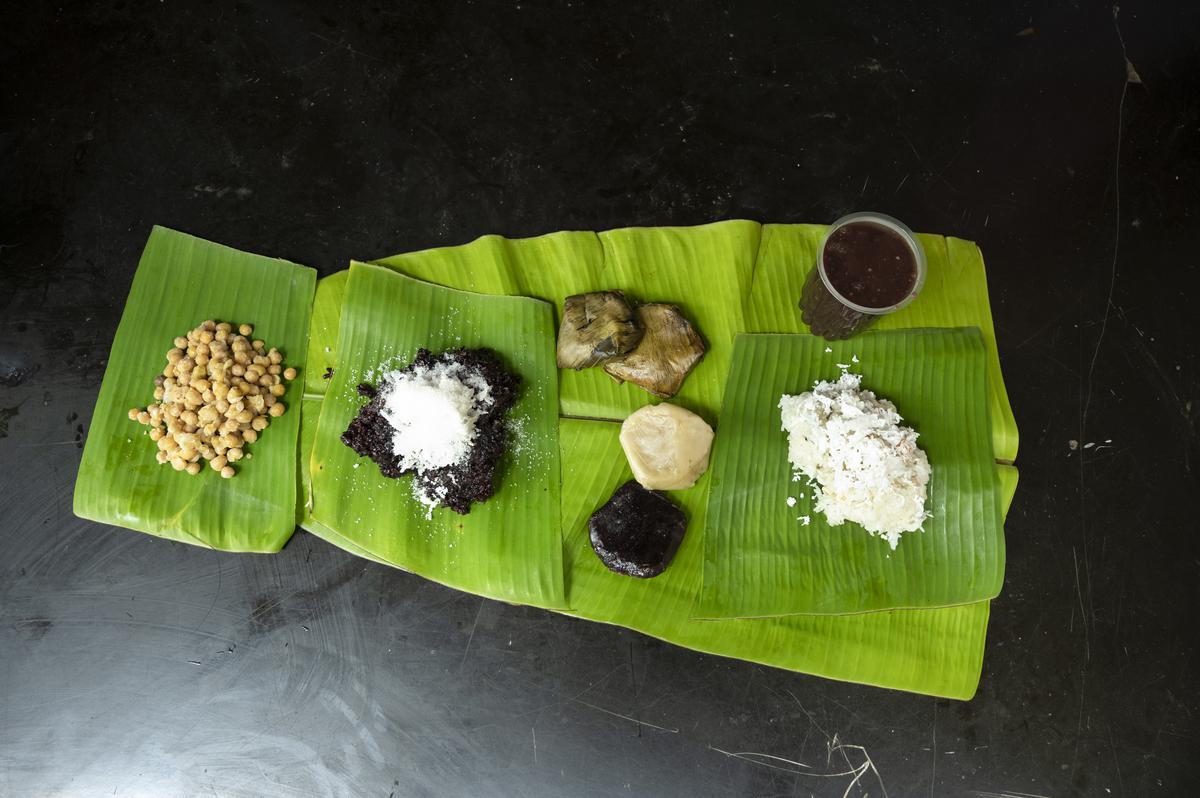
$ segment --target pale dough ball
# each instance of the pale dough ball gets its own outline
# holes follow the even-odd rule
[[[653,490],[673,490],[690,488],[707,469],[712,441],[714,436],[713,430],[701,417],[683,408],[667,403],[642,407],[630,415],[622,424],[620,440],[636,480],[645,488]]]

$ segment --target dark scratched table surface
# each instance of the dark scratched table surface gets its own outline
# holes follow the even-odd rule
[[[1200,13],[1192,2],[861,3],[378,2],[371,4],[106,0],[9,8],[0,39],[0,795],[169,796],[1176,796],[1200,794],[1198,632],[1196,288],[1200,288]],[[301,532],[276,557],[220,554],[78,520],[71,513],[72,486],[105,362],[142,245],[155,222],[332,272],[360,259],[498,234],[694,223],[737,217],[779,222],[826,222],[857,208],[891,212],[917,229],[978,240],[985,254],[1002,364],[1021,432],[1020,487],[1008,518],[1005,592],[994,602],[979,695],[966,703],[843,684],[687,651],[632,632],[479,599],[353,557]]]

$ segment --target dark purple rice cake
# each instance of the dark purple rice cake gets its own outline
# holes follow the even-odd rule
[[[393,440],[396,431],[383,415],[384,393],[374,385],[363,383],[358,386],[359,394],[370,399],[360,410],[341,437],[342,442],[358,454],[375,462],[385,477],[396,478],[412,473],[416,487],[427,497],[436,497],[437,503],[463,515],[468,514],[472,503],[485,501],[493,495],[495,472],[507,446],[506,416],[518,397],[521,378],[505,370],[495,353],[488,349],[457,349],[435,354],[421,348],[412,363],[397,373],[403,374],[442,365],[457,364],[467,372],[480,376],[490,390],[491,404],[478,406],[479,415],[475,423],[476,433],[470,453],[464,462],[420,472],[403,468],[400,459],[394,452]]]

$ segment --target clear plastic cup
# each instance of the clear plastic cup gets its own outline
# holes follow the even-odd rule
[[[916,299],[925,281],[927,268],[925,253],[914,233],[900,221],[886,214],[871,212],[857,212],[842,217],[833,223],[822,240],[817,255],[815,268],[810,272],[803,288],[800,303],[802,318],[813,333],[829,340],[845,339],[867,328],[879,317],[897,311]],[[897,234],[910,248],[915,265],[913,280],[898,300],[881,307],[864,306],[848,299],[834,286],[826,272],[826,246],[833,233],[847,225],[864,222],[879,225]]]

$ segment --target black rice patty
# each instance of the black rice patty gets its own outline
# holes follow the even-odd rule
[[[393,428],[382,415],[383,400],[375,386],[365,383],[358,385],[359,394],[370,398],[341,437],[342,442],[357,453],[374,461],[384,476],[394,479],[411,472],[417,484],[430,496],[438,496],[444,487],[445,494],[440,503],[460,514],[468,514],[472,502],[484,502],[494,494],[494,474],[506,447],[507,432],[505,420],[508,411],[516,401],[521,381],[520,377],[505,370],[494,352],[488,349],[461,348],[436,354],[420,348],[414,361],[400,372],[409,373],[420,367],[430,368],[440,363],[458,363],[468,370],[480,374],[490,387],[493,404],[482,413],[476,423],[477,434],[468,460],[463,464],[430,470],[421,475],[401,468],[399,459],[393,452]]]

